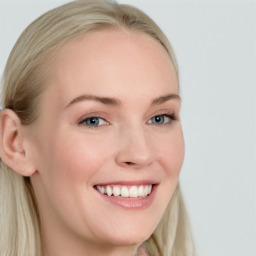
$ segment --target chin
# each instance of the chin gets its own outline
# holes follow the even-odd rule
[[[126,246],[139,244],[145,241],[150,237],[151,233],[150,234],[146,233],[148,234],[130,235],[132,234],[128,235],[129,234],[123,236],[115,237],[111,237],[108,242],[116,246]]]
[[[151,223],[147,225],[136,225],[136,223],[131,223],[130,221],[130,224],[126,223],[122,228],[121,224],[118,228],[113,228],[112,230],[108,230],[103,236],[102,238],[107,242],[108,239],[108,243],[122,246],[133,245],[141,243],[148,239],[151,236],[155,229],[155,225],[153,228],[152,223]]]

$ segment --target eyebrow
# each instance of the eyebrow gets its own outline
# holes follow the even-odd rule
[[[110,97],[100,97],[95,95],[91,95],[85,94],[83,95],[81,95],[72,100],[65,108],[65,109],[74,104],[79,102],[86,101],[92,101],[99,102],[105,105],[111,106],[115,106],[120,107],[121,105],[121,101],[118,99]],[[177,94],[166,94],[168,95],[161,96],[157,98],[152,101],[151,105],[159,105],[165,103],[165,102],[170,100],[175,99],[180,101],[181,99],[179,95]]]
[[[166,94],[168,95],[161,96],[153,100],[151,105],[159,105],[165,103],[167,101],[174,99],[181,101],[181,97],[177,94]]]
[[[99,102],[105,105],[114,106],[120,106],[121,104],[120,100],[114,98],[106,97],[99,97],[99,96],[84,94],[86,95],[81,95],[72,100],[65,108],[66,108],[76,103],[84,101],[92,101]]]

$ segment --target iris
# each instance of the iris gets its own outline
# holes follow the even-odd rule
[[[91,118],[87,118],[85,121],[86,125],[91,126],[98,126],[100,122],[98,117],[89,117]]]
[[[161,124],[165,123],[165,116],[163,115],[160,115],[156,116],[151,119],[153,124]]]

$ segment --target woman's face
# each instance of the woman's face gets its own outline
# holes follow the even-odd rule
[[[43,240],[48,244],[56,240],[71,245],[73,241],[85,245],[129,245],[143,241],[151,235],[161,219],[176,187],[184,155],[184,142],[179,116],[180,102],[178,94],[178,83],[174,67],[166,51],[157,41],[145,34],[111,29],[90,33],[81,38],[66,43],[57,54],[57,58],[50,66],[51,71],[47,80],[47,88],[41,98],[39,119],[31,126],[29,134],[33,151],[33,163],[37,171],[31,178],[38,203],[41,220]]]

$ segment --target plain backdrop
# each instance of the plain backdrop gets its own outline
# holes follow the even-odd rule
[[[128,0],[121,0],[118,2],[132,4],[142,9],[154,19],[168,36],[174,48],[180,68],[180,81],[182,101],[182,120],[186,144],[186,153],[185,160],[181,175],[181,185],[191,219],[193,230],[198,251],[200,256],[256,256],[256,189],[255,174],[256,114],[255,101],[256,45],[255,2],[248,0]],[[64,0],[29,0],[0,0],[0,77],[12,47],[20,34],[30,22],[46,11],[61,4],[68,2]]]

